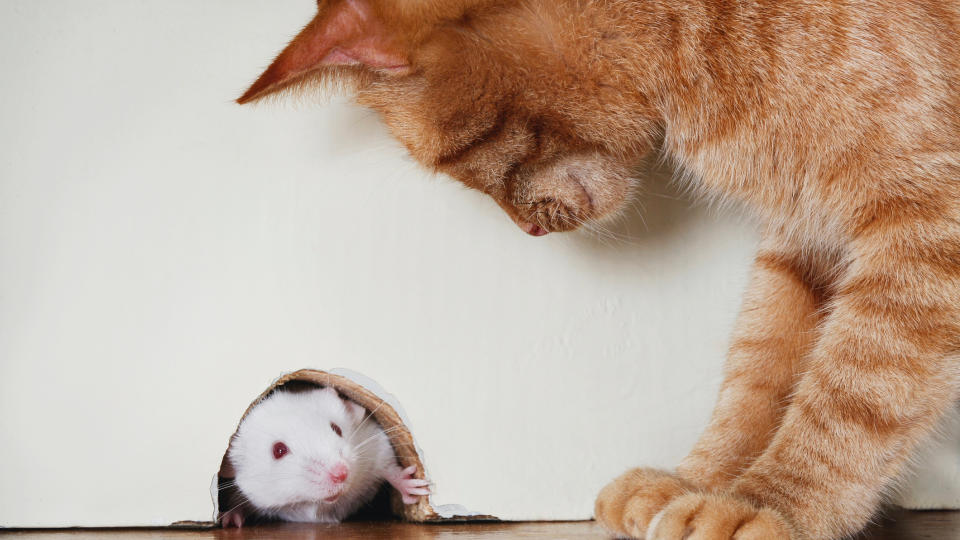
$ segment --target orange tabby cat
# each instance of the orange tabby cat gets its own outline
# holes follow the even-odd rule
[[[854,533],[868,520],[914,450],[960,392],[960,5],[952,0],[320,0],[318,14],[239,101],[243,103],[282,90],[322,81],[349,84],[419,161],[493,197],[524,231],[536,235],[568,230],[619,212],[631,190],[630,169],[662,135],[665,153],[708,194],[748,203],[766,224],[752,279],[731,346],[725,380],[709,428],[675,473],[638,468],[616,479],[600,493],[595,517],[616,534],[651,539],[831,539]]]

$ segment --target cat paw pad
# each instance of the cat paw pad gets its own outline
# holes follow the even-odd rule
[[[607,529],[618,536],[642,539],[652,519],[674,499],[695,489],[693,485],[673,474],[655,469],[639,468],[627,472],[614,480],[600,492],[595,505],[595,516],[597,521]]]
[[[646,540],[798,540],[798,536],[792,533],[786,521],[776,512],[768,508],[759,509],[749,503],[730,496],[717,494],[688,493],[672,501],[652,519],[645,534]]]

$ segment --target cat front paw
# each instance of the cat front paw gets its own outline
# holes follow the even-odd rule
[[[801,540],[800,536],[793,532],[787,521],[777,512],[768,508],[758,508],[747,502],[728,495],[712,493],[688,493],[675,499],[653,517],[645,534],[645,540]]]
[[[695,486],[672,473],[648,468],[637,468],[624,473],[602,489],[595,503],[595,518],[606,529],[620,537],[643,539],[650,523],[657,514],[667,507],[671,501],[695,490]]]
[[[413,477],[417,471],[417,467],[414,465],[402,470],[399,469],[387,479],[392,486],[400,493],[404,504],[413,504],[417,502],[421,496],[425,496],[430,494],[428,480]]]

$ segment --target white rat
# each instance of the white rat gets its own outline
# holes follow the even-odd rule
[[[405,504],[416,503],[420,496],[429,494],[426,480],[414,478],[416,466],[401,469],[385,432],[366,410],[355,402],[343,398],[331,387],[297,392],[278,390],[256,405],[241,422],[227,454],[236,474],[235,483],[245,503],[225,509],[220,519],[222,525],[241,527],[250,514],[287,521],[337,523],[348,517],[373,498],[384,480],[399,491]]]

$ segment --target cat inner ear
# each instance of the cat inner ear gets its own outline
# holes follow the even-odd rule
[[[320,0],[318,14],[287,46],[264,72],[236,102],[242,104],[255,100],[278,91],[327,66],[361,66],[390,75],[400,75],[410,72],[409,56],[398,43],[397,38],[371,4],[371,0]]]

